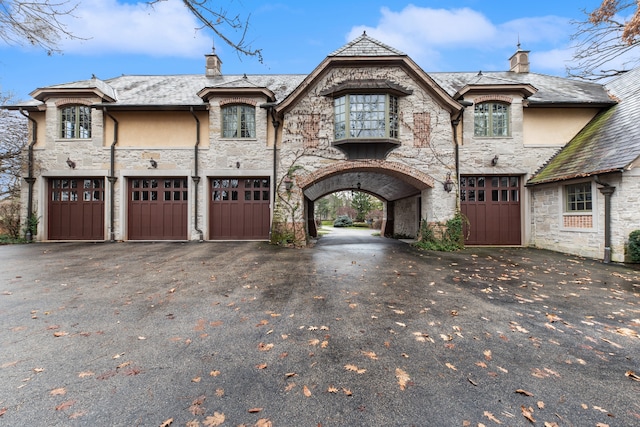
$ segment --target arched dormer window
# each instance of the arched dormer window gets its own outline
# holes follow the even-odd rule
[[[510,136],[511,129],[510,124],[510,104],[502,102],[484,102],[475,104],[474,111],[474,136],[479,137],[506,137]]]
[[[222,120],[223,138],[256,138],[255,107],[250,105],[237,104],[235,105],[227,105],[222,108]]]
[[[84,105],[67,105],[60,108],[60,138],[67,139],[87,139],[91,138],[91,107]]]

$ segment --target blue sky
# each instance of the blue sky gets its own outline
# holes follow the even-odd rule
[[[209,53],[214,42],[221,61],[223,74],[308,74],[330,53],[366,31],[370,35],[408,54],[427,72],[446,71],[508,70],[508,58],[514,53],[519,39],[523,49],[530,50],[531,72],[563,76],[572,52],[570,36],[576,29],[569,22],[586,18],[582,10],[592,10],[600,4],[600,0],[540,0],[536,1],[492,0],[436,0],[408,2],[389,0],[329,0],[319,1],[285,0],[278,1],[220,0],[219,4],[232,15],[249,16],[248,40],[253,48],[262,48],[264,64],[251,57],[240,57],[220,40],[212,41],[212,32],[195,30],[199,25],[178,0],[167,0],[150,9],[144,1],[124,0],[82,0],[67,27],[83,40],[62,40],[60,46],[64,53],[51,55],[32,47],[6,45],[0,39],[0,92],[14,95],[15,100],[29,99],[29,93],[39,87],[97,77],[105,79],[122,75],[195,74],[204,73],[204,54]],[[233,40],[240,34],[226,32]]]

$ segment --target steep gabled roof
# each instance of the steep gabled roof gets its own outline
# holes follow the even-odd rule
[[[611,95],[619,100],[618,104],[599,114],[586,126],[544,166],[528,181],[527,185],[534,185],[618,171],[622,172],[628,169],[640,156],[640,67],[628,72],[605,85]]]
[[[330,57],[351,57],[374,56],[407,56],[406,54],[381,42],[370,37],[364,31],[363,34],[347,44],[328,55]]]

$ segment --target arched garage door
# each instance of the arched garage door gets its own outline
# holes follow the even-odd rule
[[[104,178],[53,178],[48,180],[48,204],[47,219],[48,239],[53,240],[104,240]]]
[[[211,240],[265,240],[269,238],[270,222],[270,181],[269,177],[257,178],[244,178],[230,177],[228,178],[211,178],[210,183],[210,212],[209,227]]]
[[[187,240],[188,181],[185,177],[165,178],[128,178],[128,240]]]
[[[520,176],[460,176],[460,191],[461,211],[468,219],[469,223],[465,230],[465,244],[472,245],[521,245],[521,235]]]

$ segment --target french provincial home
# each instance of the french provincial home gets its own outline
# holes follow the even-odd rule
[[[104,80],[97,78],[39,88],[32,92],[33,101],[4,107],[20,111],[30,120],[31,140],[26,151],[22,197],[24,219],[37,214],[41,219],[35,241],[232,240],[279,240],[286,236],[300,243],[316,236],[314,202],[335,191],[358,190],[374,195],[384,201],[383,235],[417,236],[421,223],[442,224],[460,212],[466,216],[465,244],[532,246],[623,262],[626,239],[631,230],[640,227],[640,178],[638,170],[640,151],[639,76],[637,69],[605,85],[530,73],[529,52],[518,48],[503,71],[429,73],[403,53],[364,34],[328,55],[309,75],[225,75],[216,52],[206,55],[204,73],[189,75],[122,76]]]

